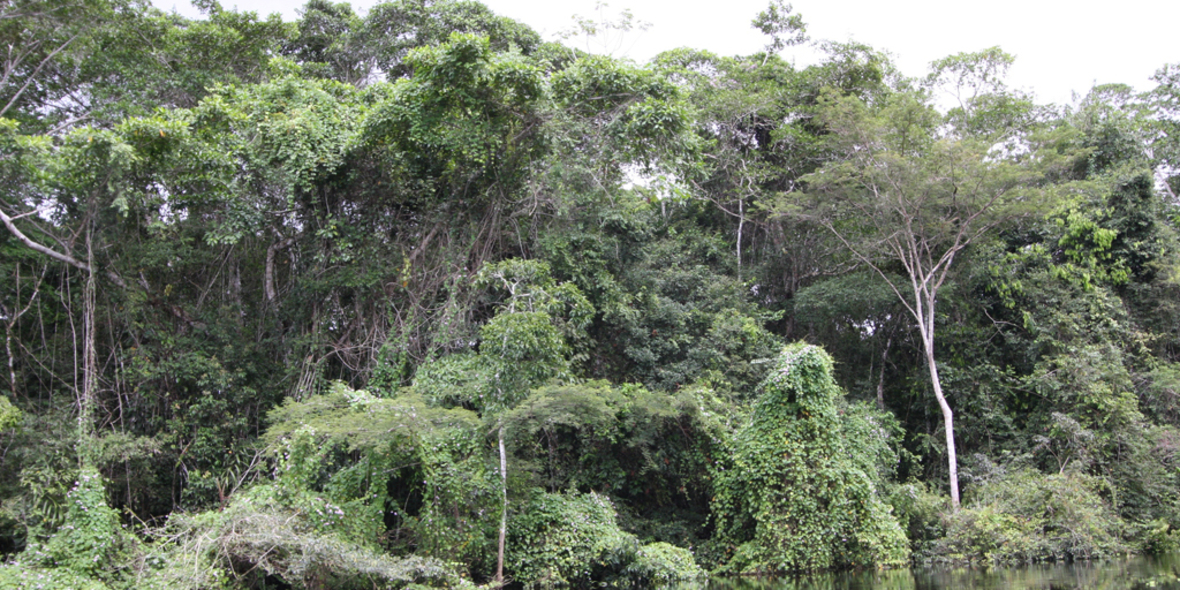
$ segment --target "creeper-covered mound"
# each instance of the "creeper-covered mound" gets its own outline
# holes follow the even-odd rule
[[[860,451],[861,441],[845,440],[836,402],[842,394],[832,378],[832,358],[818,346],[795,344],[785,348],[762,383],[750,422],[735,435],[730,463],[718,472],[714,512],[719,534],[731,553],[722,571],[733,573],[796,571],[901,564],[909,559],[907,540],[890,508],[879,498],[870,475],[857,467],[851,455]]]

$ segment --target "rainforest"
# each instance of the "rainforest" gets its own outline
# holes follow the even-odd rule
[[[1063,563],[1178,551],[1180,534],[1180,65],[1161,62],[1151,90],[1098,84],[1068,105],[1044,104],[1004,80],[1015,58],[994,46],[947,56],[918,78],[902,75],[883,50],[854,42],[808,41],[805,22],[780,0],[750,18],[766,50],[744,57],[673,48],[645,63],[574,49],[469,0],[393,0],[360,14],[344,3],[310,0],[293,22],[197,0],[201,19],[166,13],[138,0],[0,0],[0,359],[0,587],[26,589],[646,588],[752,575],[881,570],[915,564]],[[797,67],[787,53],[807,42],[824,57]],[[630,26],[579,20],[583,36]]]

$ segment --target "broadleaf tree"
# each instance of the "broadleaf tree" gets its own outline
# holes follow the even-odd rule
[[[856,97],[828,97],[819,109],[829,133],[825,141],[834,158],[821,169],[804,177],[804,188],[787,194],[778,206],[782,214],[814,220],[830,231],[854,259],[876,273],[898,297],[919,334],[931,388],[943,416],[949,484],[953,506],[960,504],[953,410],[942,387],[936,356],[936,307],[940,290],[947,285],[956,258],[968,247],[1009,221],[1035,213],[1046,192],[1039,186],[1065,159],[1059,134],[1038,127],[1035,107],[1024,97],[1006,90],[998,79],[1012,59],[995,49],[973,54],[961,54],[938,61],[928,81],[936,89],[949,82],[959,103],[943,115],[937,110],[932,93],[924,89],[902,89],[878,104],[868,104]]]

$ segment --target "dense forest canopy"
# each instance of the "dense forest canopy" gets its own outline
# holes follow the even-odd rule
[[[309,0],[296,23],[200,1],[201,20],[163,13],[138,0],[0,0],[0,323],[3,329],[0,434],[0,586],[68,588],[390,588],[508,584],[525,587],[646,586],[727,574],[901,565],[912,560],[995,563],[1093,558],[1180,548],[1180,63],[1162,64],[1149,93],[1118,84],[1098,85],[1073,105],[1045,105],[1004,83],[1012,58],[997,47],[945,57],[918,80],[900,75],[882,50],[855,43],[813,41],[826,58],[798,69],[779,54],[806,40],[804,21],[780,0],[752,18],[767,50],[744,57],[677,48],[640,65],[549,41],[471,0],[395,0],[358,15],[348,4]],[[583,22],[584,33],[631,25]]]

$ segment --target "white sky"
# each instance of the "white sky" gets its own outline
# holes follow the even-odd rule
[[[1009,79],[1010,85],[1033,91],[1040,102],[1070,103],[1073,91],[1083,94],[1095,83],[1125,83],[1143,91],[1153,87],[1149,77],[1164,64],[1180,62],[1180,38],[1175,31],[1180,19],[1180,3],[1173,0],[1123,0],[1114,4],[1057,0],[999,0],[964,2],[937,0],[795,0],[795,12],[802,15],[812,39],[855,40],[889,52],[903,73],[913,76],[923,75],[930,61],[955,53],[976,51],[997,45],[1017,58]],[[652,23],[649,31],[629,33],[615,53],[643,62],[660,51],[681,47],[706,49],[722,55],[750,54],[761,49],[766,39],[749,25],[752,18],[767,6],[768,0],[726,0],[714,3],[671,0],[613,0],[603,13],[612,17],[627,7],[638,20]],[[527,23],[548,39],[572,25],[571,15],[598,16],[595,0],[566,0],[558,3],[535,0],[483,0],[494,12]],[[221,0],[223,5],[262,13],[281,12],[286,20],[295,19],[303,0]],[[186,0],[152,0],[158,6],[193,16],[197,15]],[[783,55],[805,66],[811,58],[806,48],[788,48]],[[355,0],[351,5],[362,14],[376,1]]]

